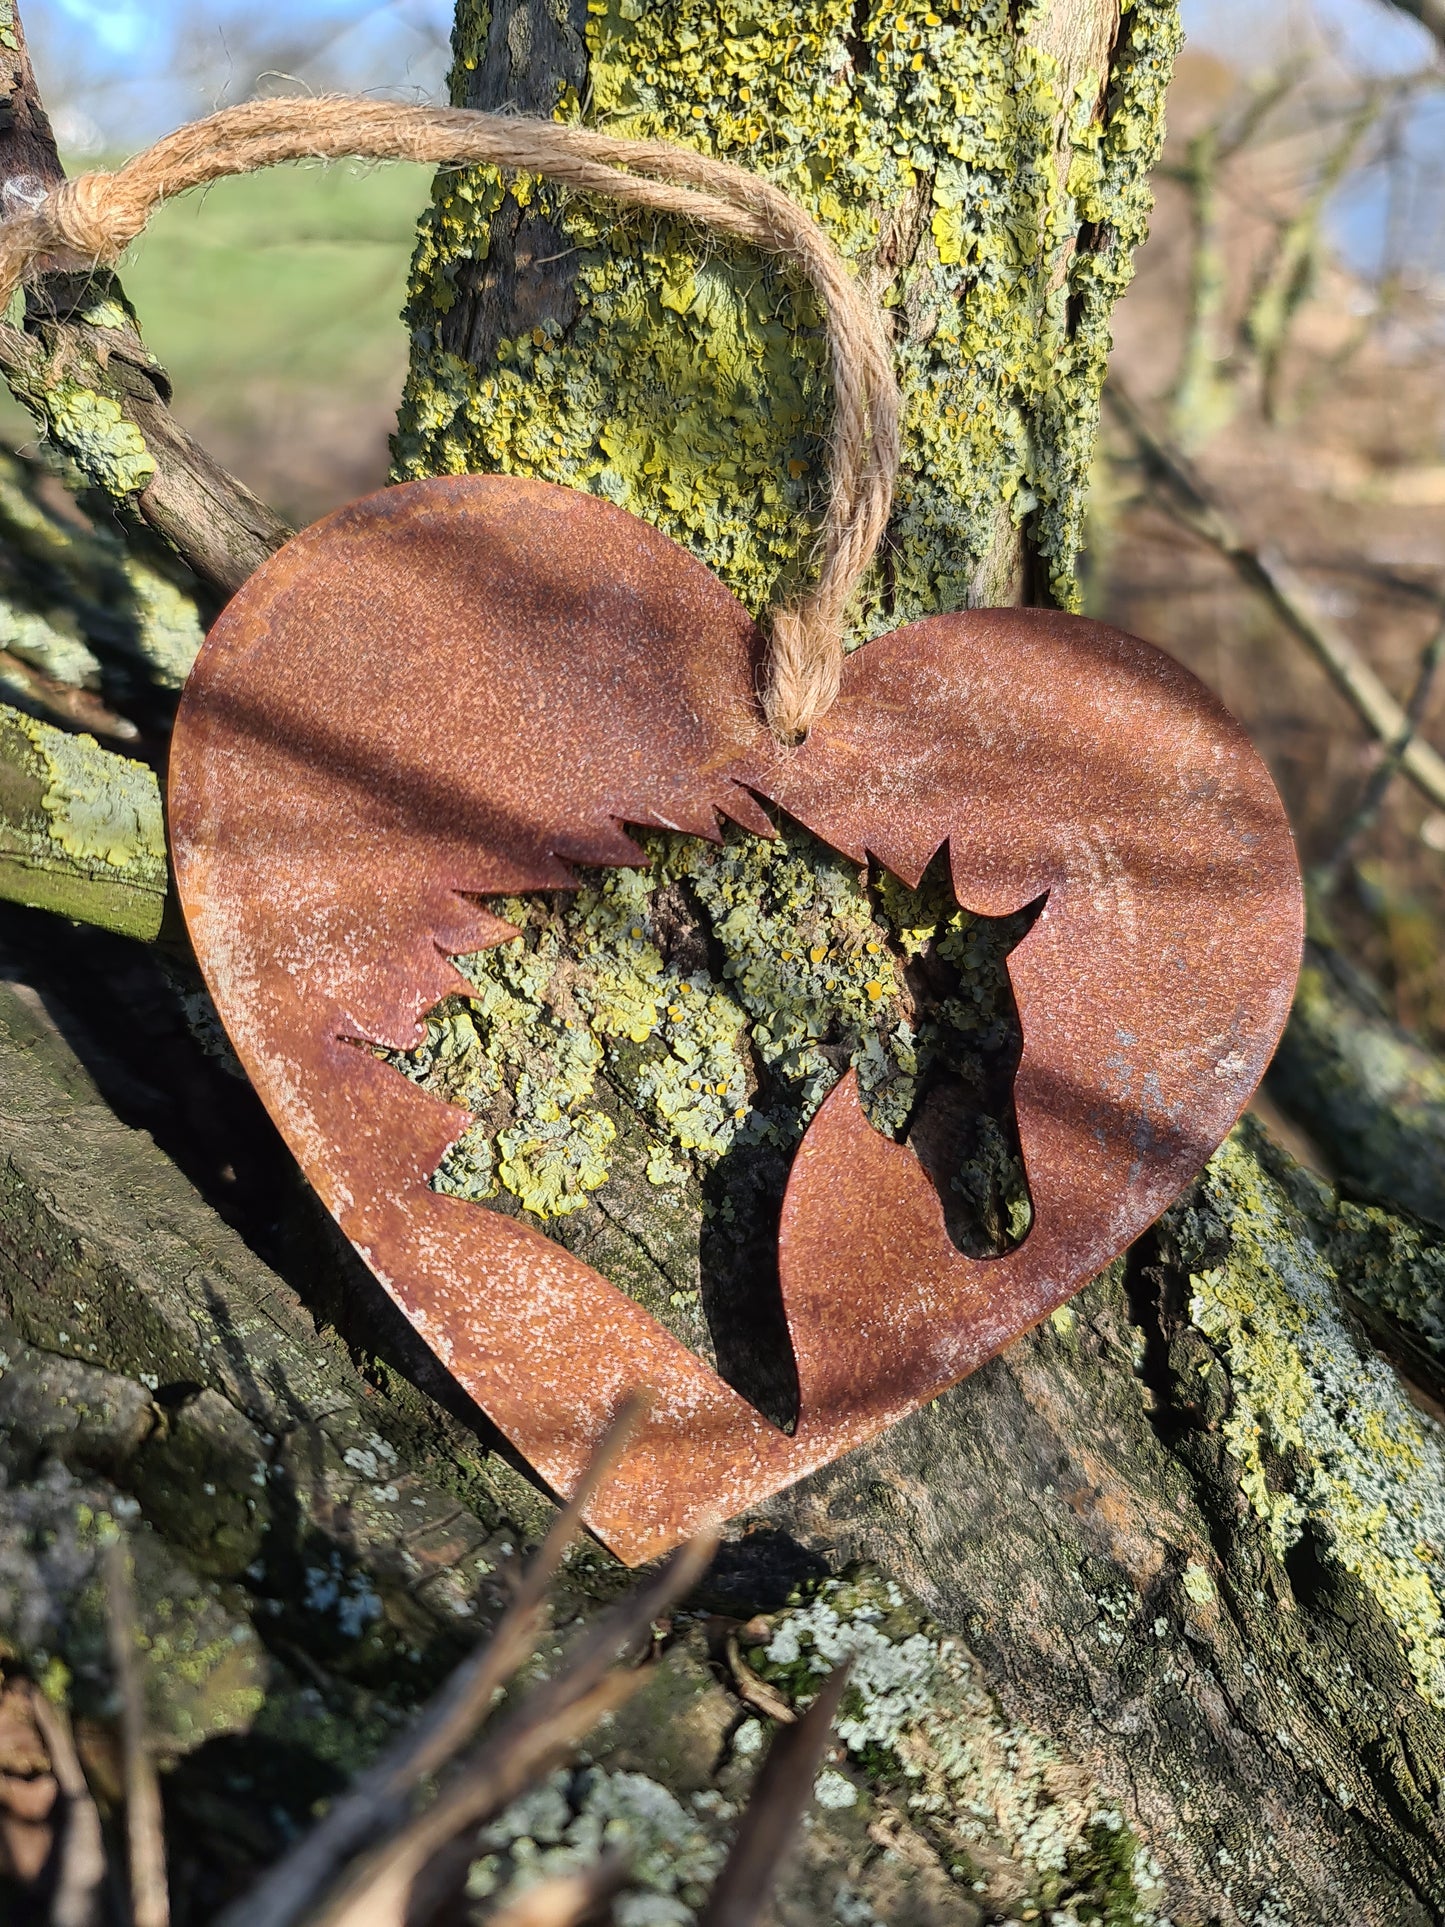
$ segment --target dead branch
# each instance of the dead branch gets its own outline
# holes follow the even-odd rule
[[[1280,554],[1248,543],[1181,453],[1156,435],[1127,391],[1112,377],[1103,394],[1111,414],[1130,438],[1159,503],[1172,518],[1227,559],[1241,579],[1267,602],[1289,631],[1304,644],[1378,741],[1389,746],[1404,740],[1398,767],[1436,806],[1445,807],[1445,760],[1412,729],[1406,712],[1346,634],[1322,612],[1308,587]]]
[[[1313,872],[1312,881],[1316,890],[1326,895],[1337,886],[1352,849],[1377,819],[1404,759],[1419,730],[1445,656],[1445,620],[1440,621],[1421,656],[1414,686],[1405,710],[1406,726],[1370,774],[1360,800],[1342,827],[1331,853]]]
[[[609,1853],[591,1867],[539,1881],[489,1919],[488,1927],[581,1927],[581,1923],[597,1918],[626,1882],[629,1865],[623,1856]]]
[[[814,1778],[828,1740],[849,1673],[847,1661],[831,1674],[801,1720],[779,1732],[761,1769],[740,1828],[698,1927],[755,1927],[813,1791]]]
[[[760,1712],[784,1725],[796,1724],[798,1715],[780,1692],[765,1679],[754,1671],[742,1657],[737,1632],[729,1632],[725,1644],[725,1654],[739,1698]]]
[[[607,1478],[641,1411],[641,1400],[633,1399],[622,1409],[523,1576],[513,1598],[488,1643],[459,1666],[411,1730],[400,1737],[332,1808],[326,1817],[245,1896],[222,1914],[214,1927],[289,1927],[320,1895],[351,1856],[397,1822],[414,1787],[452,1760],[490,1710],[496,1693],[531,1654],[544,1623],[547,1592],[589,1500]]]
[[[144,1696],[138,1664],[138,1637],[129,1546],[122,1540],[106,1546],[103,1565],[106,1595],[106,1617],[112,1668],[120,1701],[122,1754],[132,1927],[170,1927],[163,1815],[158,1777],[146,1742]]]
[[[58,1849],[58,1869],[50,1903],[50,1927],[98,1927],[107,1869],[100,1818],[81,1765],[66,1711],[52,1704],[39,1689],[33,1689],[31,1703],[34,1720],[49,1753],[51,1766],[64,1806]]]
[[[704,1533],[679,1550],[656,1575],[599,1618],[580,1638],[560,1671],[537,1688],[457,1772],[434,1801],[405,1823],[347,1877],[314,1918],[314,1927],[401,1927],[420,1927],[446,1896],[438,1884],[429,1890],[420,1909],[414,1888],[424,1870],[466,1830],[479,1826],[555,1764],[596,1721],[631,1695],[645,1675],[644,1669],[613,1670],[618,1654],[636,1646],[647,1634],[654,1619],[691,1588],[711,1560],[717,1535]]]

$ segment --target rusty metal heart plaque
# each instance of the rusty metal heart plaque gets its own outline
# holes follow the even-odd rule
[[[857,1444],[954,1383],[1058,1306],[1146,1228],[1193,1176],[1248,1101],[1284,1026],[1299,961],[1303,902],[1291,834],[1270,778],[1236,723],[1193,677],[1153,647],[1097,623],[1045,611],[993,610],[929,618],[877,639],[850,660],[841,697],[797,750],[778,747],[754,697],[761,638],[748,614],[707,569],[645,523],[596,498],[529,480],[460,478],[411,483],[358,502],[302,533],[259,570],[217,621],[183,694],[170,763],[170,822],[178,883],[198,957],[235,1048],[306,1174],[381,1284],[459,1380],[555,1489],[570,1488],[624,1396],[645,1385],[653,1402],[589,1523],[629,1563],[653,1557],[704,1521],[731,1516]],[[999,1259],[967,1258],[950,1239],[939,1194],[914,1153],[868,1124],[852,1071],[833,1088],[802,1139],[783,1200],[778,1264],[801,1396],[795,1433],[783,1433],[605,1277],[523,1221],[433,1190],[431,1177],[470,1117],[419,1090],[360,1043],[411,1050],[426,1010],[466,984],[448,959],[513,936],[477,899],[570,887],[577,867],[640,863],[628,824],[717,838],[721,818],[769,836],[764,798],[839,852],[915,884],[944,844],[958,903],[987,916],[1045,903],[1008,965],[1024,1038],[1014,1097],[1034,1216],[1023,1243]]]

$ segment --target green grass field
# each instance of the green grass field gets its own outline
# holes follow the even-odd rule
[[[343,163],[328,167],[312,164],[224,182],[163,208],[121,267],[122,281],[139,314],[145,339],[173,376],[176,413],[218,457],[286,515],[303,521],[385,479],[386,448],[405,369],[406,339],[399,318],[416,219],[430,192],[430,170],[410,166]],[[9,400],[0,431],[23,442],[33,438],[33,425]]]

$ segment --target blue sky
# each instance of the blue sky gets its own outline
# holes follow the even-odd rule
[[[283,6],[255,0],[20,0],[22,14],[44,95],[61,122],[81,131],[87,124],[109,148],[131,149],[185,118],[250,94],[259,72],[277,70],[304,85],[386,90],[413,98],[435,98],[443,87],[451,0],[287,0]]]
[[[211,39],[218,53],[224,41],[240,37],[251,44],[284,43],[303,35],[352,26],[352,56],[358,69],[371,71],[374,85],[409,59],[405,41],[418,38],[413,30],[423,18],[433,33],[445,26],[446,0],[288,0],[284,7],[258,7],[252,0],[30,0],[21,6],[32,42],[87,46],[91,72],[125,82],[163,82],[182,33],[195,40]],[[1319,20],[1361,64],[1390,66],[1419,63],[1429,44],[1423,30],[1377,0],[1264,0],[1197,0],[1185,0],[1184,13],[1190,38],[1239,60],[1265,60],[1288,41],[1301,18]]]
[[[1353,68],[1376,72],[1413,71],[1430,60],[1434,43],[1426,30],[1382,0],[1182,0],[1188,44],[1205,47],[1242,68],[1270,66],[1312,34],[1322,34]]]
[[[54,0],[57,12],[94,34],[100,46],[109,54],[123,60],[133,60],[142,54],[146,29],[140,6],[110,4],[108,0]]]

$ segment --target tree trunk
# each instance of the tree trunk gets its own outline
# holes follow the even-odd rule
[[[544,1852],[627,1788],[636,1832],[647,1776],[674,1873],[649,1875],[681,1921],[757,1754],[759,1708],[805,1689],[841,1649],[858,1653],[852,1698],[779,1919],[909,1922],[1421,1923],[1445,1918],[1444,1454],[1429,1392],[1438,1374],[1440,1233],[1392,1207],[1341,1200],[1246,1126],[1149,1237],[1037,1333],[880,1440],[732,1526],[697,1619],[678,1622],[647,1700],[597,1735],[598,1777],[569,1785],[563,1819],[517,1816],[487,1851],[501,1862],[524,1835]],[[33,1665],[63,1658],[82,1698],[96,1678],[87,1519],[143,1516],[149,1617],[186,1656],[157,1722],[189,1766],[168,1797],[210,1865],[188,1873],[198,1908],[276,1846],[233,1781],[260,1773],[303,1808],[366,1752],[494,1605],[495,1570],[547,1507],[297,1195],[268,1267],[199,1199],[159,1148],[115,1118],[33,998],[0,987],[0,1114],[8,1120],[0,1224],[9,1474],[0,1538],[7,1635]],[[857,639],[919,614],[982,602],[1068,600],[1112,306],[1142,232],[1177,22],[1166,4],[873,10],[864,5],[462,0],[455,97],[684,138],[764,167],[816,211],[892,308],[908,402],[905,476]],[[410,304],[415,352],[395,449],[399,475],[500,468],[594,489],[667,529],[759,611],[805,571],[829,408],[818,319],[783,273],[687,231],[479,174],[444,173],[422,231]],[[598,1063],[584,1115],[609,1169],[594,1189],[543,1160],[522,1109],[487,1116],[447,1182],[537,1220],[591,1257],[765,1399],[787,1400],[758,1359],[726,1352],[758,1250],[725,1226],[728,1191],[766,1218],[779,1161],[712,1158],[664,1136],[622,1051]],[[650,912],[676,968],[723,998],[739,982],[704,851],[658,838]],[[791,833],[768,876],[736,845],[730,909],[872,917],[888,941],[887,891],[838,880],[825,853]],[[511,1041],[452,1004],[405,1069],[436,1088],[493,1088],[511,1050],[536,1052],[545,1012],[523,1008]],[[1008,1105],[970,1145],[970,1234],[994,1249],[1009,1236]],[[759,1008],[734,1000],[750,1072],[786,1129],[805,1107],[758,1043]],[[539,910],[531,940],[598,971],[572,905]],[[1005,933],[980,928],[979,1005],[1006,1030]],[[119,938],[58,940],[46,970],[114,971]],[[610,1561],[591,1551],[570,1569],[571,1612],[616,1585]],[[51,1014],[95,1061],[95,1027],[51,986]],[[13,926],[13,976],[37,980],[35,923]],[[151,1117],[114,1068],[99,1080],[137,1122]],[[174,1148],[215,1197],[224,1189],[180,1131]],[[1368,1346],[1361,1320],[1412,1373],[1408,1382]],[[257,1188],[289,1183],[272,1151]],[[1433,1216],[1425,1178],[1406,1197]]]

